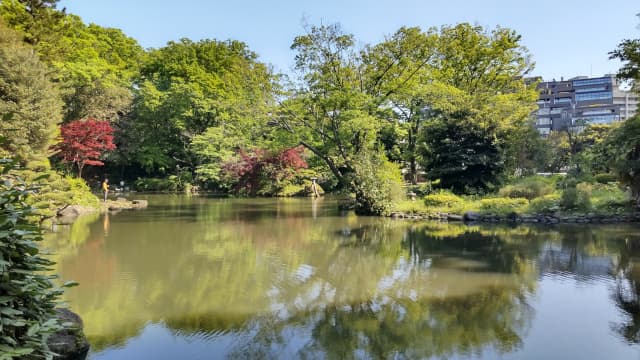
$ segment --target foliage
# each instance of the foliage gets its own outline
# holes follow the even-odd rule
[[[555,190],[555,185],[552,179],[538,176],[532,176],[521,179],[506,186],[500,189],[499,195],[503,197],[516,198],[525,198],[530,200],[550,194]]]
[[[606,142],[610,147],[614,149],[612,161],[612,167],[617,174],[621,183],[630,187],[632,195],[637,202],[640,201],[640,116],[635,116],[625,121],[621,126],[612,131],[611,135],[607,138]]]
[[[605,184],[597,183],[591,185],[591,201],[593,209],[597,212],[602,213],[629,212],[633,210],[632,202],[627,191],[623,189],[616,183],[607,183]]]
[[[4,359],[15,359],[29,357],[37,358],[41,357],[52,358],[53,354],[48,350],[46,342],[49,335],[61,329],[61,327],[54,318],[54,310],[63,291],[55,286],[51,281],[56,277],[45,273],[54,263],[41,255],[37,243],[42,240],[42,234],[38,224],[28,220],[38,215],[35,209],[26,204],[25,199],[35,190],[18,178],[7,173],[13,166],[5,161],[3,165],[3,173],[0,185],[0,242],[0,312],[2,316],[2,325],[0,329],[0,356]]]
[[[15,32],[7,28],[0,19],[0,135],[7,140],[0,145],[0,152],[6,156],[10,155],[18,157],[24,161],[35,155],[44,154],[56,135],[56,125],[61,119],[61,104],[56,87],[50,81],[47,68],[40,61],[30,46],[22,43]]]
[[[610,59],[617,59],[623,62],[623,66],[618,72],[618,77],[622,79],[634,81],[635,88],[638,89],[638,83],[640,80],[640,39],[624,39],[614,51],[610,52]]]
[[[457,193],[474,193],[483,192],[493,189],[501,179],[505,169],[504,159],[500,154],[500,150],[494,138],[490,135],[490,131],[481,128],[471,122],[456,121],[452,119],[429,124],[425,129],[424,147],[423,156],[424,160],[423,167],[428,170],[427,177],[432,180],[440,179],[439,187],[450,189]],[[467,119],[467,115],[460,115],[457,120]]]
[[[356,212],[361,214],[374,215],[384,215],[390,212],[396,202],[404,197],[403,181],[401,172],[397,165],[388,161],[384,156],[379,154],[361,154],[356,161],[355,175],[358,179],[359,184],[356,191]]]
[[[182,190],[180,183],[177,176],[172,175],[165,178],[141,178],[137,179],[134,183],[135,187],[138,191],[161,192],[174,192]]]
[[[377,143],[379,130],[382,124],[376,116],[381,98],[365,89],[360,74],[363,60],[354,50],[354,37],[344,33],[338,25],[310,26],[307,34],[296,37],[291,48],[296,51],[296,67],[301,81],[290,100],[284,102],[277,125],[324,162],[338,181],[341,188],[356,195],[356,211],[368,214],[386,212],[390,205],[389,200],[396,196],[390,192],[395,191],[397,178],[384,179],[379,173],[387,171],[395,173],[384,157],[384,152]]]
[[[143,50],[135,40],[126,36],[118,29],[104,28],[94,24],[87,25],[77,16],[55,9],[55,1],[50,1],[48,5],[36,4],[32,1],[7,0],[0,3],[0,16],[5,19],[8,25],[23,34],[25,41],[33,45],[42,59],[54,69],[53,75],[60,86],[65,106],[65,121],[88,117],[95,117],[112,121],[121,117],[130,107],[132,98],[131,81],[138,72],[139,65],[144,55]]]
[[[103,166],[104,164],[100,159],[106,151],[114,150],[116,147],[113,141],[113,129],[107,121],[101,121],[91,118],[84,121],[78,120],[64,124],[61,128],[61,133],[62,141],[52,148],[59,152],[63,162],[71,163],[76,165],[78,169],[78,177],[82,178],[82,173],[83,169],[86,165],[95,166]]]
[[[432,206],[437,207],[441,206],[450,207],[455,205],[463,201],[462,198],[448,191],[442,190],[436,193],[430,194],[424,197],[424,203],[428,206]]]
[[[554,193],[539,197],[531,200],[527,212],[530,213],[554,213],[560,210],[560,193]]]
[[[243,142],[259,145],[267,137],[270,130],[266,126],[276,93],[275,76],[266,65],[258,61],[256,54],[249,50],[246,44],[238,41],[226,41],[204,40],[197,42],[184,39],[177,42],[170,42],[163,48],[151,51],[143,65],[137,83],[136,100],[132,112],[119,127],[118,141],[122,146],[119,156],[126,162],[132,161],[151,174],[165,175],[175,169],[176,165],[193,170],[199,166],[199,174],[206,181],[219,177],[219,161],[222,156],[236,150],[241,143],[236,144],[226,141],[212,147],[205,145],[208,140],[224,137],[230,140],[241,138]],[[208,161],[217,162],[211,170],[205,166]]]
[[[270,152],[263,149],[257,149],[250,152],[240,151],[237,157],[223,164],[222,171],[226,180],[226,184],[234,189],[237,193],[245,195],[273,195],[277,194],[286,186],[291,185],[296,176],[301,169],[306,169],[308,166],[304,158],[304,148],[300,146],[277,152]],[[303,184],[297,184],[299,187]]]
[[[444,26],[440,31],[437,54],[434,65],[434,81],[443,84],[441,94],[445,95],[445,101],[431,108],[436,117],[425,126],[422,135],[424,142],[422,165],[430,179],[440,179],[444,188],[451,188],[458,192],[476,193],[491,190],[501,182],[505,172],[523,166],[527,162],[517,163],[522,157],[523,141],[533,136],[529,118],[535,107],[536,92],[534,86],[526,85],[522,78],[533,68],[527,51],[520,43],[521,37],[510,29],[498,28],[490,32],[481,27],[468,24],[460,24],[450,27]]]
[[[610,183],[615,182],[617,181],[617,177],[615,174],[607,173],[599,173],[601,174],[596,174],[594,177],[595,181],[601,184],[606,184]]]
[[[529,206],[529,201],[525,198],[489,198],[485,199],[480,199],[480,210],[481,212],[499,215],[504,215],[521,212]]]
[[[568,187],[563,190],[560,200],[560,205],[563,210],[586,211],[590,210],[592,206],[591,203],[591,191],[592,189],[590,185],[585,183],[580,183],[573,187]]]

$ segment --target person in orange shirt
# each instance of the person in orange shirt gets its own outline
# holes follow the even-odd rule
[[[108,179],[105,179],[102,184],[103,197],[103,201],[105,202],[107,201],[108,191],[109,193],[109,188]]]

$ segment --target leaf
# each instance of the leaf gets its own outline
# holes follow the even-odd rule
[[[75,281],[66,281],[62,286],[66,288],[74,287],[79,285],[79,283]]]

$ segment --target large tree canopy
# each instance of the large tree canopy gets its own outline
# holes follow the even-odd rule
[[[6,140],[0,145],[4,158],[9,155],[18,157],[26,160],[30,157],[43,154],[53,141],[56,135],[57,124],[61,119],[61,103],[57,89],[48,77],[48,71],[45,65],[41,63],[31,46],[24,44],[17,33],[9,29],[0,20],[0,117],[0,135]]]
[[[424,131],[423,165],[429,178],[440,180],[461,192],[463,187],[473,186],[465,191],[486,190],[499,181],[504,171],[518,167],[516,161],[523,136],[530,130],[529,117],[536,106],[537,92],[534,85],[527,85],[524,79],[533,66],[527,51],[520,43],[521,37],[511,30],[500,28],[488,31],[479,26],[460,24],[452,27],[446,26],[439,29],[435,60],[433,64],[432,82],[444,90],[436,93],[441,97],[430,104],[431,121],[448,123],[445,128],[458,127],[459,131],[450,132],[460,135],[471,132],[476,136],[482,134],[481,142],[471,146],[463,140],[455,154],[442,154],[437,149],[444,149],[459,141],[436,132]],[[470,169],[469,164],[486,164],[482,168]],[[450,157],[446,164],[436,159],[442,156]],[[494,161],[489,161],[486,154],[494,154]],[[449,169],[439,168],[439,163]],[[457,184],[456,179],[463,181]]]
[[[123,114],[130,106],[132,94],[130,90],[132,78],[138,73],[138,66],[144,55],[144,51],[135,40],[126,36],[118,29],[104,28],[94,24],[87,25],[77,16],[57,10],[55,5],[56,1],[27,1],[7,0],[0,3],[0,16],[5,19],[7,25],[20,32],[26,41],[34,46],[43,61],[52,67],[54,80],[60,84],[65,105],[65,120],[69,121],[90,116],[114,121]]]
[[[193,138],[212,128],[221,128],[227,138],[240,134],[247,140],[260,138],[274,103],[275,88],[274,76],[269,68],[258,60],[256,54],[250,51],[244,43],[236,41],[204,40],[197,42],[184,39],[178,42],[171,42],[165,47],[151,52],[141,70],[133,113],[122,126],[121,141],[126,143],[124,151],[139,164],[150,172],[165,172],[176,166],[195,168],[202,157],[194,156],[190,143]]]

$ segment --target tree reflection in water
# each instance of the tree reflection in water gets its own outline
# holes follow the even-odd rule
[[[294,357],[307,358],[410,358],[453,357],[461,354],[476,355],[486,351],[504,353],[518,350],[533,321],[534,311],[527,302],[543,273],[565,272],[577,276],[619,276],[619,285],[614,297],[617,304],[629,314],[629,322],[615,327],[630,341],[638,341],[638,267],[634,263],[639,239],[629,239],[629,231],[614,228],[470,226],[460,224],[416,223],[350,216],[338,217],[327,212],[332,203],[318,204],[315,218],[293,202],[280,202],[274,207],[265,202],[255,206],[196,200],[194,206],[171,205],[156,212],[111,215],[109,231],[105,232],[103,221],[78,222],[72,230],[72,243],[64,232],[51,241],[63,278],[82,281],[66,295],[71,307],[82,315],[94,352],[121,345],[141,332],[148,323],[160,323],[182,338],[202,337],[210,341],[229,340],[228,356],[262,358]]]

